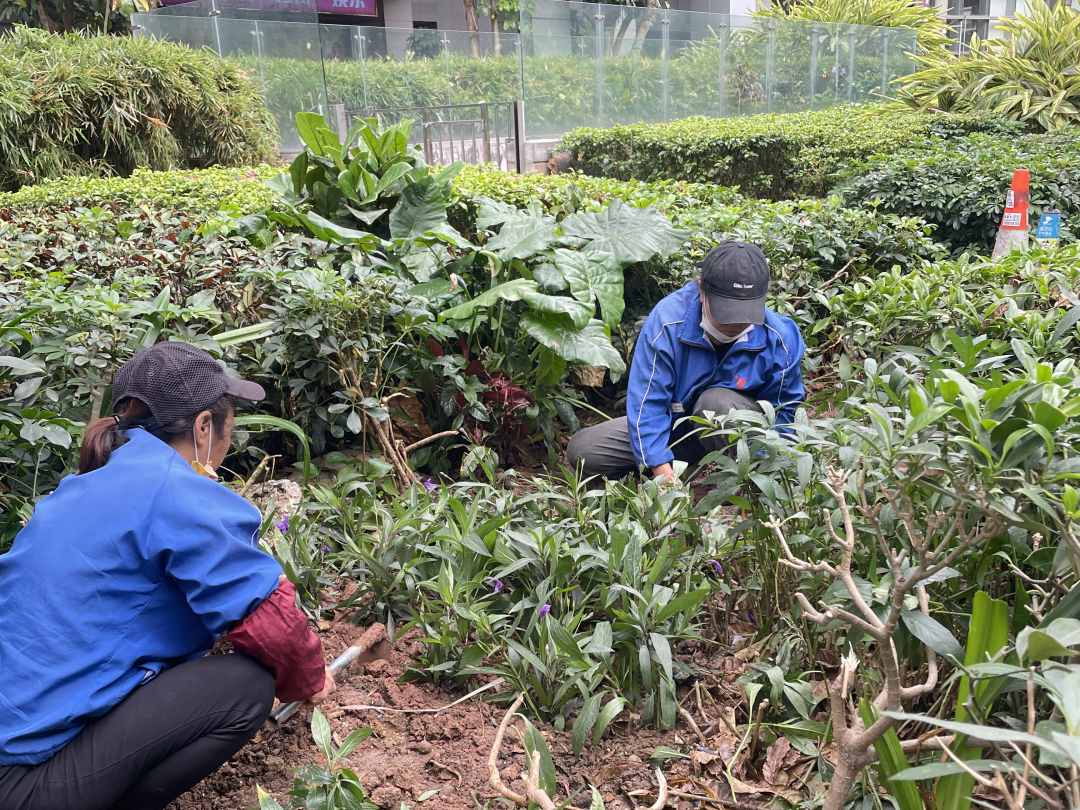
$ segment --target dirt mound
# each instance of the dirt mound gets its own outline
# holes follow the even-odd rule
[[[355,708],[362,704],[398,709],[432,709],[445,706],[462,696],[430,684],[398,682],[422,647],[414,635],[398,640],[387,658],[353,666],[338,677],[338,688],[323,708],[339,741],[356,728],[367,726],[374,732],[346,761],[360,777],[373,801],[381,807],[399,810],[403,801],[410,808],[432,807],[442,810],[472,810],[478,807],[499,807],[487,778],[487,759],[504,707],[483,702],[482,696],[437,714],[409,714]],[[679,758],[663,765],[674,787],[698,781],[691,775],[700,763],[721,758],[716,741],[703,739],[719,724],[705,724],[699,689],[690,691],[684,705],[699,712],[701,726],[695,731],[682,728],[665,732],[642,727],[631,715],[619,719],[608,739],[578,757],[571,752],[568,735],[546,727],[543,732],[554,754],[561,798],[569,797],[574,806],[589,806],[589,784],[599,788],[611,810],[651,805],[656,789],[649,757],[658,746],[686,749],[688,743],[705,752],[693,762]],[[171,805],[171,810],[216,810],[255,807],[257,783],[285,804],[295,768],[320,761],[309,733],[310,709],[304,709],[278,729],[270,722],[257,737],[217,773]],[[525,760],[520,742],[510,734],[504,742],[500,766],[505,782],[520,789],[518,778]],[[361,635],[363,628],[336,622],[322,634],[327,657],[336,656]],[[736,661],[703,661],[704,650],[695,650],[692,657],[715,673],[711,693],[729,686],[741,667]],[[673,797],[668,807],[703,806]]]

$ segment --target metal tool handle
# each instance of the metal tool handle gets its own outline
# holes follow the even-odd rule
[[[334,675],[351,664],[364,650],[359,646],[351,646],[335,659],[328,667],[330,673]],[[286,721],[296,713],[305,701],[294,701],[281,707],[271,714],[271,719],[280,724]]]

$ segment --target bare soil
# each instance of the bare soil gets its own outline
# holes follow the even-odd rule
[[[578,756],[571,751],[569,734],[539,724],[553,752],[560,786],[558,800],[589,807],[589,785],[596,785],[611,810],[628,810],[652,805],[657,789],[651,755],[660,745],[689,753],[690,759],[671,759],[662,764],[673,792],[710,798],[705,802],[672,794],[668,808],[764,806],[775,794],[795,799],[809,776],[810,760],[784,747],[781,740],[766,751],[751,734],[745,741],[746,718],[738,715],[744,701],[735,680],[754,651],[720,656],[715,644],[704,642],[680,650],[702,676],[682,689],[682,703],[697,727],[693,729],[682,714],[678,728],[664,732],[644,726],[636,716],[624,713],[602,743]],[[359,775],[373,802],[382,808],[465,810],[510,806],[489,786],[487,762],[496,729],[506,707],[485,702],[486,694],[438,714],[407,714],[354,708],[359,704],[401,709],[432,709],[445,706],[463,695],[425,682],[407,683],[401,679],[421,648],[414,635],[396,641],[387,658],[355,665],[338,676],[338,688],[322,707],[339,741],[356,728],[367,726],[374,732],[346,761]],[[170,810],[213,810],[256,807],[256,784],[272,793],[285,807],[295,768],[320,761],[308,731],[311,711],[307,707],[278,729],[270,720],[257,737],[218,772],[172,804]],[[506,735],[499,766],[506,784],[520,790],[519,774],[524,763],[523,748],[515,735]],[[337,655],[358,638],[364,629],[343,621],[324,626],[323,637],[327,658]],[[731,763],[736,795],[723,771]]]

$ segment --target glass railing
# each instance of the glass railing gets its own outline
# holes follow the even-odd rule
[[[522,20],[522,33],[501,34],[317,24],[314,0],[290,0],[199,0],[135,16],[136,32],[211,50],[239,63],[260,85],[281,131],[283,152],[299,148],[293,120],[299,110],[319,111],[331,119],[378,113],[397,117],[425,108],[523,101],[525,135],[532,140],[553,140],[575,127],[672,120],[694,115],[727,116],[806,110],[888,97],[894,80],[913,71],[914,31],[801,22],[702,13],[536,0],[533,13]]]

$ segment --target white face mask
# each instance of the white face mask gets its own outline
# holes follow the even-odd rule
[[[712,324],[707,315],[703,315],[701,326],[704,332],[719,343],[726,344],[734,343],[749,333],[753,328],[753,324],[749,325],[739,333],[735,335],[728,335],[722,332]]]
[[[730,344],[736,342],[752,330],[754,324],[749,324],[740,333],[733,335],[728,335],[721,331],[712,323],[709,312],[708,304],[703,296],[702,303],[702,320],[700,325],[704,332],[711,337],[717,342],[723,344]]]

